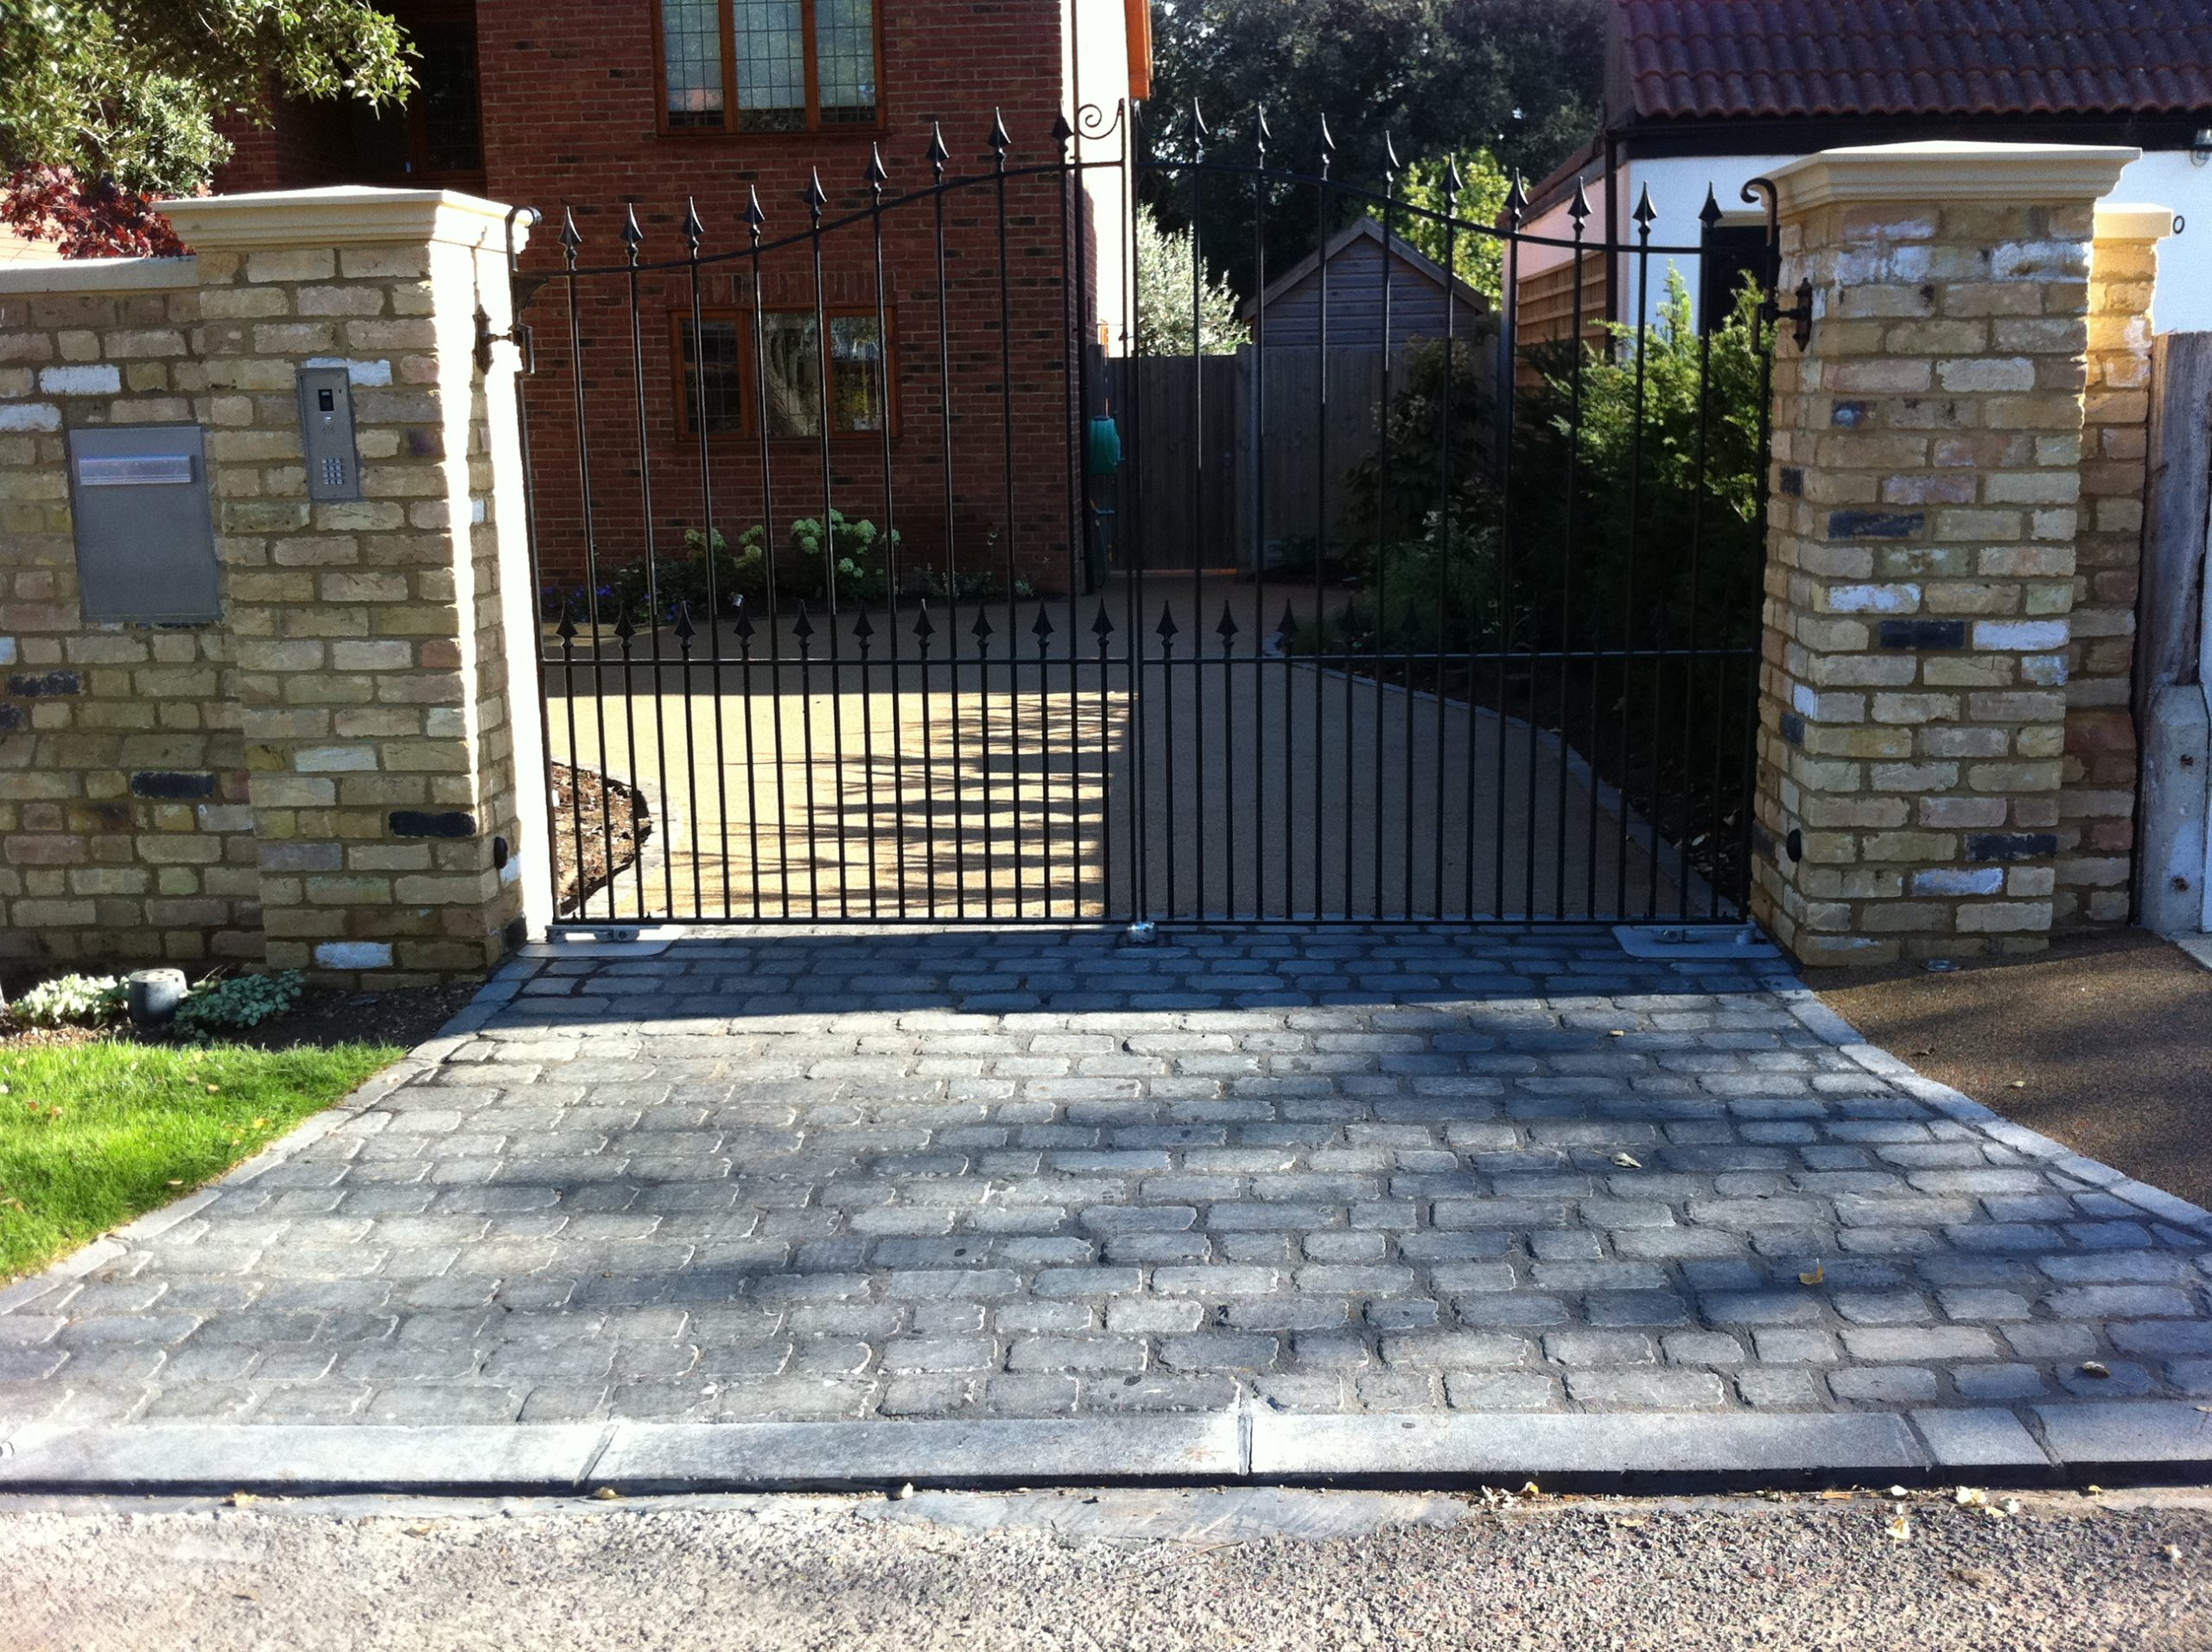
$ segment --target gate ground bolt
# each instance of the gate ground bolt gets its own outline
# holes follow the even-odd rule
[[[174,1020],[187,993],[186,977],[181,969],[164,968],[140,970],[130,975],[127,983],[127,1011],[133,1026],[143,1029],[165,1026]]]

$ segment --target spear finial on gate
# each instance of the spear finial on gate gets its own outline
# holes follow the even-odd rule
[[[1164,645],[1172,646],[1172,639],[1179,632],[1173,614],[1172,605],[1164,600],[1160,619],[1155,628],[1155,633],[1162,639]]]
[[[759,197],[757,185],[749,188],[748,201],[743,215],[754,241],[758,242],[766,219]]]
[[[1005,125],[1001,110],[995,107],[993,126],[989,142],[995,158],[995,165],[1001,170],[1005,168],[1007,154],[1012,141]]]
[[[1293,636],[1298,627],[1297,617],[1287,598],[1283,612],[1276,627],[1275,634],[1279,648]]]
[[[949,152],[944,140],[940,123],[933,119],[931,125],[931,136],[926,158],[938,179],[941,181],[949,156]]]
[[[1044,604],[1040,601],[1036,620],[1030,629],[1033,635],[1037,638],[1040,651],[1045,648],[1047,639],[1054,632],[1054,627]]]
[[[644,234],[637,220],[634,202],[626,206],[626,219],[622,238],[628,262],[633,266],[639,263]]]
[[[578,632],[571,604],[565,600],[561,602],[561,619],[554,632],[566,648],[571,645]]]
[[[690,617],[688,602],[678,600],[677,619],[671,630],[688,656],[696,630]]]
[[[1586,197],[1582,180],[1577,177],[1573,197],[1567,213],[1579,238],[1592,212]]]
[[[868,655],[874,630],[864,602],[852,628],[852,633],[863,657]]]
[[[884,187],[888,179],[888,174],[881,156],[879,143],[872,143],[870,160],[866,178],[874,199],[880,201]]]
[[[930,617],[925,598],[919,605],[918,616],[912,630],[913,635],[918,639],[925,651],[930,639],[934,634],[935,627]]]
[[[1191,98],[1191,117],[1195,136],[1201,146],[1211,135],[1211,130],[1204,116],[1199,98],[1195,95]]]
[[[1723,213],[1717,201],[1713,187],[1709,183],[1707,199],[1699,213],[1700,223],[1708,232],[1722,219]]]
[[[689,245],[690,257],[696,261],[699,256],[704,232],[704,226],[697,213],[694,199],[687,196],[686,211],[682,232]]]
[[[1263,160],[1266,149],[1273,137],[1263,104],[1255,105],[1254,131],[1255,151]]]
[[[636,632],[636,627],[632,620],[626,600],[620,607],[613,632],[620,641],[626,652]]]
[[[1103,651],[1115,627],[1105,605],[1102,600],[1090,629]]]
[[[1402,162],[1395,149],[1394,137],[1386,128],[1383,137],[1383,147],[1386,176],[1394,177],[1402,168]]]
[[[1456,156],[1447,152],[1446,157],[1445,181],[1445,193],[1447,204],[1447,215],[1449,215],[1449,203],[1454,202],[1464,187],[1464,181],[1457,162]]]
[[[1521,174],[1516,170],[1504,204],[1504,208],[1510,227],[1517,229],[1524,218],[1529,203],[1529,199]]]
[[[1065,152],[1071,143],[1076,135],[1074,127],[1069,122],[1064,111],[1056,110],[1051,132],[1055,147]]]
[[[818,167],[810,169],[810,183],[804,198],[808,206],[812,222],[817,228],[820,225],[823,209],[829,198],[820,179]]]
[[[582,239],[575,226],[572,209],[564,207],[563,226],[558,241],[563,250],[564,262],[573,270]]]
[[[798,615],[792,628],[792,635],[798,639],[804,652],[816,630],[811,620],[807,600],[801,599]]]
[[[1231,640],[1239,632],[1239,628],[1232,614],[1228,601],[1224,600],[1220,620],[1215,628],[1225,650],[1229,646]]]
[[[1323,176],[1326,176],[1332,163],[1336,147],[1325,112],[1319,118],[1319,168]]]
[[[975,624],[970,628],[970,634],[977,639],[980,652],[988,652],[988,640],[994,633],[988,620],[987,612],[979,607]]]
[[[1638,227],[1641,238],[1648,241],[1656,216],[1647,182],[1641,189],[1638,201],[1631,216]]]

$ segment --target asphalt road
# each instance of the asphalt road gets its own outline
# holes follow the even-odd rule
[[[2155,935],[2133,930],[2060,938],[2049,951],[2024,959],[1964,962],[1952,973],[1931,973],[1916,965],[1817,972],[1809,978],[1825,1001],[1873,1042],[2004,1115],[2201,1206],[2212,1207],[2212,971]]]
[[[619,1503],[422,1503],[370,1498],[233,1509],[208,1504],[0,1505],[0,1626],[15,1652],[228,1649],[730,1648],[1064,1649],[1111,1652],[1191,1648],[1717,1649],[1942,1649],[1942,1652],[2194,1651],[2212,1643],[2212,1496],[2201,1491],[2027,1495],[2009,1517],[1925,1492],[1900,1505],[1877,1491],[1849,1499],[1529,1500],[1488,1507],[1478,1497],[1260,1490],[850,1497],[725,1496]]]

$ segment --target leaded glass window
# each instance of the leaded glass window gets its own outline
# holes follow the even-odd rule
[[[670,130],[776,133],[876,123],[880,106],[875,0],[661,0],[665,116]]]
[[[725,102],[721,0],[661,0],[667,118],[671,127],[716,129],[723,125]]]

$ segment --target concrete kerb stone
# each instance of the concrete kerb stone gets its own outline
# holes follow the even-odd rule
[[[2047,1163],[2055,1172],[2094,1185],[2164,1222],[2212,1236],[2212,1212],[2080,1156],[2061,1142],[2012,1121],[1949,1086],[1920,1074],[1899,1057],[1866,1042],[1847,1020],[1820,1001],[1816,994],[1798,982],[1775,993],[1791,1014],[1813,1034],[1837,1046],[1855,1064],[1904,1090],[1955,1121],[1971,1127],[2010,1152]]]

